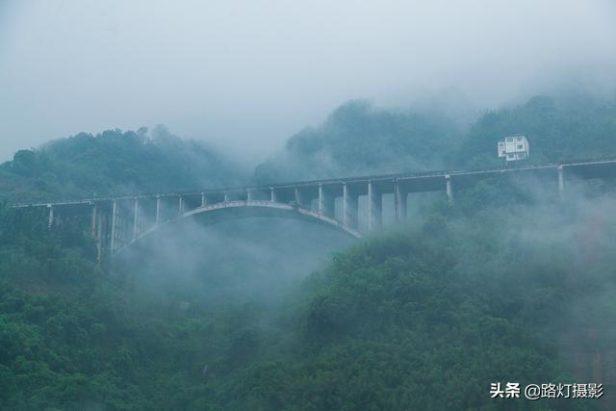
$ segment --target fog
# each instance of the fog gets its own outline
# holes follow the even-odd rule
[[[110,128],[132,129],[163,123],[182,137],[203,139],[240,154],[251,163],[257,163],[281,145],[286,138],[306,126],[320,123],[333,108],[352,98],[366,98],[386,107],[438,101],[442,95],[463,101],[468,110],[484,110],[537,92],[562,87],[584,87],[604,91],[616,72],[616,10],[609,0],[451,1],[398,1],[361,2],[352,0],[296,2],[270,1],[101,1],[87,0],[29,1],[3,0],[0,6],[0,160],[6,160],[17,150],[82,131],[95,132]]]
[[[179,299],[210,309],[218,306],[250,304],[254,303],[277,307],[295,292],[301,280],[313,271],[326,266],[336,250],[341,250],[353,243],[352,237],[334,229],[315,224],[281,218],[257,218],[253,217],[206,226],[198,218],[174,225],[143,239],[120,255],[114,265],[117,275],[128,280],[137,295],[153,297],[156,304],[174,304]]]
[[[513,207],[509,204],[486,209],[476,208],[477,192],[459,192],[457,202],[464,214],[449,210],[447,224],[439,224],[430,213],[438,203],[445,203],[445,197],[426,199],[423,209],[413,208],[421,197],[413,193],[408,221],[389,230],[406,238],[419,240],[452,264],[442,272],[453,284],[464,284],[481,292],[458,297],[468,302],[482,298],[481,293],[500,295],[500,301],[482,309],[519,320],[544,344],[557,350],[568,370],[579,380],[599,380],[607,384],[616,378],[614,343],[616,327],[613,314],[614,298],[615,218],[616,200],[613,182],[580,180],[574,176],[568,176],[564,202],[559,200],[556,178],[530,176],[504,180],[510,189],[524,194],[527,199]],[[343,235],[319,226],[280,219],[248,219],[205,227],[196,220],[169,227],[137,244],[123,255],[113,276],[124,278],[131,286],[127,299],[135,307],[148,303],[176,318],[189,317],[200,310],[213,317],[233,307],[257,335],[252,342],[277,340],[289,330],[290,318],[298,322],[297,308],[314,280],[331,269],[330,275],[345,276],[332,258],[332,250],[349,249],[350,241]],[[407,249],[394,234],[388,243],[372,242],[371,249],[361,248],[363,241],[358,243],[370,276],[377,275],[368,261],[381,258],[389,259],[390,281],[403,290],[396,268],[406,258],[426,261],[425,246]],[[375,283],[363,282],[360,290],[369,294]],[[496,192],[504,189],[493,179],[488,189]],[[226,322],[241,330],[238,320],[225,318]],[[381,289],[371,296],[386,294],[394,305],[396,300]],[[345,296],[334,294],[344,311]],[[385,257],[379,252],[384,244],[389,247]],[[323,271],[301,282],[313,270]],[[347,293],[358,292],[350,284]],[[464,357],[472,355],[465,345]],[[360,269],[354,275],[363,276]]]

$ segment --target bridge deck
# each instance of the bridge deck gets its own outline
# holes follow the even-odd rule
[[[76,200],[54,201],[40,203],[20,204],[11,205],[12,208],[93,205],[98,202],[158,197],[164,198],[169,197],[206,195],[244,192],[248,190],[263,191],[274,189],[282,190],[300,188],[315,188],[320,185],[324,186],[364,184],[371,182],[376,184],[397,181],[403,183],[426,181],[433,179],[441,180],[447,178],[455,179],[460,178],[487,177],[493,175],[500,175],[508,173],[528,173],[555,170],[561,167],[587,178],[593,177],[597,168],[604,172],[606,168],[611,173],[616,174],[616,159],[611,158],[598,160],[580,160],[542,165],[533,165],[521,167],[509,167],[486,169],[462,170],[444,170],[413,173],[405,173],[351,177],[333,178],[292,182],[275,183],[261,186],[228,187],[224,188],[196,190],[161,193],[143,193],[110,197],[94,197]]]

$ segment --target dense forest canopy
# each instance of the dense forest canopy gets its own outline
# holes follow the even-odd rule
[[[609,99],[582,94],[566,94],[558,96],[536,96],[522,104],[489,111],[479,116],[467,126],[459,126],[455,120],[433,112],[411,111],[394,111],[375,108],[365,102],[350,102],[337,109],[320,127],[305,129],[291,138],[281,152],[256,168],[255,176],[258,181],[279,181],[283,179],[300,179],[326,177],[340,177],[364,174],[467,168],[498,167],[504,164],[495,154],[497,142],[507,135],[525,134],[531,142],[531,156],[529,161],[534,164],[550,163],[569,160],[616,156],[616,97]]]
[[[487,113],[471,126],[456,155],[456,164],[467,167],[480,167],[499,164],[494,155],[496,148],[496,141],[506,135],[525,134],[531,142],[531,153],[530,162],[534,164],[551,163],[568,160],[616,157],[616,96],[610,100],[582,94],[576,94],[559,97],[537,96],[518,106]]]
[[[151,239],[109,267],[97,265],[95,247],[86,227],[67,222],[62,230],[48,230],[44,215],[0,206],[0,409],[255,409],[337,410],[476,409],[598,409],[597,401],[505,402],[489,398],[489,383],[515,381],[522,383],[591,382],[597,375],[596,358],[603,358],[602,381],[614,381],[616,257],[615,183],[611,180],[568,186],[568,203],[559,203],[553,181],[485,181],[456,194],[456,206],[450,207],[442,196],[426,203],[406,225],[372,235],[349,247],[348,241],[301,224],[255,220],[206,229],[195,224],[164,239]],[[616,156],[616,102],[582,97],[536,97],[523,104],[486,113],[464,129],[440,115],[376,109],[363,102],[351,102],[337,109],[322,126],[292,136],[282,152],[257,168],[254,175],[260,181],[440,168],[498,166],[495,141],[511,133],[526,133],[531,141],[531,162],[554,162],[574,158]],[[14,201],[166,190],[230,184],[247,180],[230,161],[200,144],[179,140],[162,131],[108,131],[96,136],[82,134],[18,153],[0,168],[2,199]]]
[[[0,197],[14,202],[59,199],[71,199],[100,196],[190,190],[233,185],[245,177],[240,166],[216,151],[196,141],[186,141],[172,135],[161,125],[151,131],[145,128],[135,131],[108,130],[96,135],[81,133],[69,138],[53,141],[37,149],[17,151],[12,161],[0,165]]]
[[[275,181],[281,177],[299,179],[342,176],[372,173],[388,173],[444,167],[449,145],[453,144],[456,131],[454,124],[446,118],[432,115],[409,112],[400,112],[377,109],[363,101],[353,101],[343,105],[334,111],[320,127],[306,129],[290,138],[284,148],[283,152],[271,160],[257,167],[256,176],[258,180]]]

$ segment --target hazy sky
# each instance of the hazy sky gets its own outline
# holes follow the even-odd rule
[[[334,107],[351,98],[368,98],[381,105],[404,105],[444,91],[462,94],[474,106],[491,107],[545,88],[582,83],[595,87],[613,79],[616,72],[616,8],[613,0],[448,0],[310,1],[71,0],[0,0],[0,160],[8,159],[16,149],[35,146],[50,139],[85,131],[96,132],[109,128],[131,129],[163,123],[180,136],[209,140],[241,151],[255,161],[279,146],[290,135],[307,125],[319,123]]]

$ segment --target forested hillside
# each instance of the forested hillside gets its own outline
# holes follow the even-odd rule
[[[508,135],[525,134],[531,142],[530,164],[538,164],[576,159],[616,156],[616,97],[608,99],[582,94],[558,96],[536,96],[524,103],[483,113],[467,127],[456,126],[457,122],[442,115],[410,111],[395,111],[378,109],[365,102],[350,102],[340,107],[319,127],[306,129],[291,138],[282,151],[256,169],[255,176],[258,181],[278,181],[282,179],[309,179],[323,177],[340,177],[361,174],[379,174],[447,169],[494,167],[503,166],[503,161],[495,156],[497,141]]]
[[[96,249],[87,228],[67,221],[61,230],[48,230],[46,220],[32,212],[0,206],[0,409],[25,409],[373,410],[514,409],[565,410],[598,409],[604,402],[557,400],[533,402],[489,398],[489,383],[511,381],[524,383],[615,381],[616,256],[615,183],[609,180],[585,184],[567,183],[568,203],[557,201],[555,181],[483,181],[457,193],[454,208],[442,197],[426,203],[406,224],[371,235],[355,244],[319,226],[255,219],[205,229],[196,222],[139,245],[107,267],[95,264]],[[429,116],[373,109],[362,103],[351,103],[334,112],[322,127],[293,136],[284,152],[255,171],[259,179],[303,178],[338,174],[414,170],[429,168],[492,166],[496,142],[504,133],[527,132],[537,161],[614,154],[614,102],[540,97],[519,106],[486,114],[465,131]],[[226,160],[200,145],[143,131],[135,132],[108,131],[97,136],[82,134],[35,149],[21,152],[0,171],[4,199],[41,199],[175,189],[180,186],[227,184],[241,178]],[[567,120],[569,131],[553,126]]]
[[[282,152],[256,169],[256,177],[258,181],[278,181],[282,178],[286,180],[344,176],[373,173],[392,173],[404,171],[419,171],[444,167],[447,156],[451,151],[451,144],[455,144],[456,126],[445,117],[404,111],[393,111],[378,109],[363,101],[353,101],[345,104],[334,111],[319,128],[307,128],[289,139]]]
[[[538,164],[576,159],[616,157],[616,96],[610,99],[604,99],[583,94],[560,96],[561,97],[537,96],[532,98],[524,104],[487,113],[479,118],[464,136],[455,157],[455,165],[474,168],[501,164],[495,156],[497,141],[504,136],[515,134],[525,134],[531,142],[531,163]]]
[[[262,360],[242,371],[241,378],[232,380],[232,392],[224,399],[239,408],[248,403],[253,409],[431,409],[528,409],[592,409],[597,404],[561,401],[538,404],[498,403],[485,396],[490,381],[554,381],[593,378],[592,357],[599,351],[605,360],[614,354],[613,347],[603,345],[615,337],[613,327],[603,327],[601,318],[614,318],[614,308],[610,295],[615,286],[614,245],[605,242],[614,232],[614,220],[609,216],[609,228],[593,234],[592,246],[578,248],[573,238],[589,235],[586,217],[581,213],[571,220],[545,218],[557,215],[550,206],[544,209],[515,213],[504,225],[501,217],[505,209],[491,210],[471,219],[437,216],[421,227],[367,242],[337,256],[326,270],[309,278],[304,285],[304,299],[298,309],[291,331],[293,336],[286,349],[279,349],[266,361]],[[530,219],[529,225],[518,225],[517,219]],[[549,237],[541,230],[551,230]]]
[[[14,202],[60,199],[72,199],[98,196],[196,189],[237,184],[243,177],[243,171],[233,162],[202,143],[182,140],[172,135],[163,127],[158,127],[153,130],[141,129],[136,132],[130,131],[108,130],[96,135],[81,133],[72,137],[53,141],[39,148],[17,152],[13,160],[0,165],[0,198]]]
[[[435,209],[425,223],[367,240],[335,256],[328,266],[309,277],[299,288],[283,288],[266,299],[263,289],[281,287],[265,270],[252,280],[221,266],[200,266],[204,274],[195,277],[189,268],[192,253],[176,254],[180,266],[149,264],[141,274],[136,274],[139,253],[116,273],[102,272],[92,261],[77,232],[59,238],[42,227],[13,229],[1,238],[0,276],[2,280],[0,310],[2,353],[0,360],[0,400],[5,408],[64,408],[103,407],[110,409],[294,409],[317,410],[358,409],[476,409],[504,405],[489,399],[488,388],[491,381],[584,381],[592,379],[594,352],[611,359],[615,329],[603,325],[602,319],[614,317],[612,293],[615,285],[616,225],[609,211],[613,200],[600,200],[603,205],[590,211],[583,201],[562,213],[551,204],[487,209],[468,219],[455,210]],[[595,402],[556,401],[537,405],[536,409],[594,409]],[[142,259],[163,251],[155,246],[140,250]],[[272,246],[282,235],[272,231]],[[246,253],[245,249],[232,245],[230,251]],[[239,292],[238,284],[255,281]],[[205,244],[211,252],[224,249]]]

